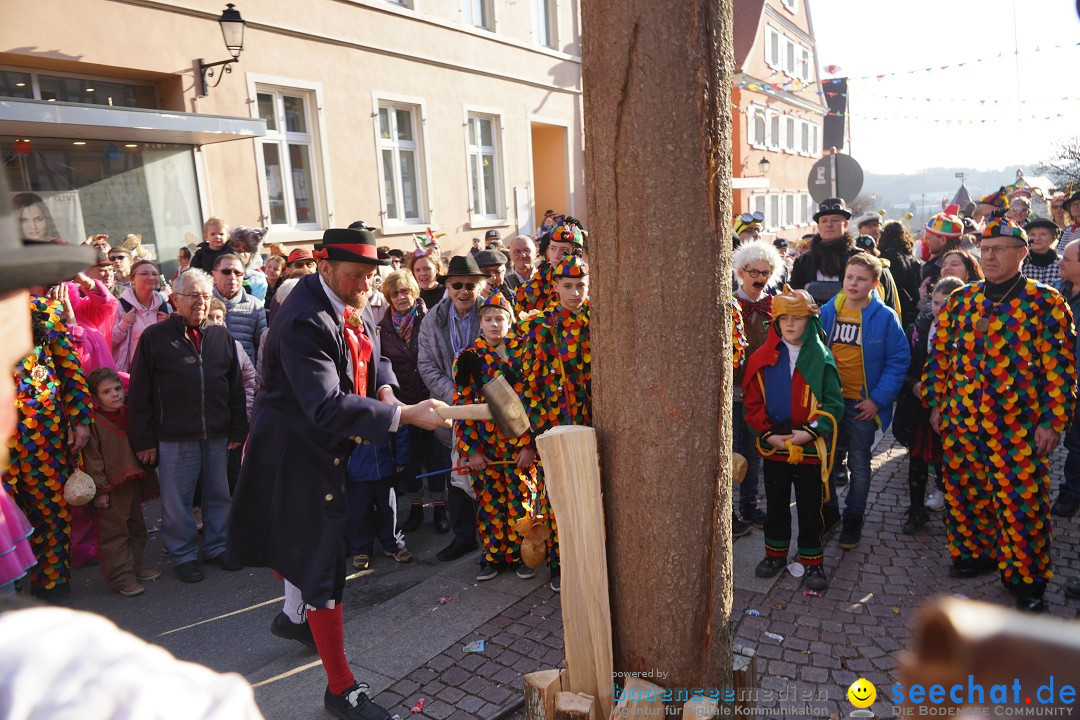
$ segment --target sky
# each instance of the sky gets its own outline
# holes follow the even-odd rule
[[[848,77],[852,135],[850,153],[866,171],[878,173],[916,173],[925,168],[958,166],[986,170],[1015,165],[1034,175],[1034,164],[1053,155],[1056,143],[1080,134],[1080,22],[1076,0],[910,0],[901,3],[873,0],[809,0],[821,77]],[[829,65],[840,66],[832,76],[824,69]]]

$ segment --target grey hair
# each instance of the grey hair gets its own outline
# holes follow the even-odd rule
[[[763,240],[752,240],[741,244],[734,252],[732,256],[732,266],[735,271],[740,270],[755,262],[763,261],[769,264],[771,269],[771,276],[767,284],[774,285],[782,278],[785,267],[784,262],[778,251],[770,242]]]
[[[214,284],[210,275],[201,269],[195,268],[190,268],[178,276],[172,283],[172,288],[174,293],[183,294],[191,294],[194,289],[199,288],[205,288],[208,292],[212,294],[214,288]]]

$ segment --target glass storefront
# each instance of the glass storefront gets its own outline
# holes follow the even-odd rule
[[[192,145],[133,142],[0,136],[3,165],[23,234],[33,239],[59,238],[69,243],[80,243],[93,234],[108,233],[112,245],[120,245],[127,234],[141,235],[141,243],[161,262],[164,276],[170,277],[175,270],[177,251],[184,244],[201,242],[202,219],[198,195]]]

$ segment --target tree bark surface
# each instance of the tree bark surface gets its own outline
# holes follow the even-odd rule
[[[731,166],[732,0],[682,0],[673,4],[648,0],[585,0],[582,4],[585,155],[590,224],[594,422],[599,433],[613,614],[615,671],[657,673],[646,678],[668,688],[726,687],[731,671],[731,373]]]

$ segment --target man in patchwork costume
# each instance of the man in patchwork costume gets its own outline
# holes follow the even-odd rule
[[[1026,232],[1005,218],[994,215],[984,228],[981,250],[985,280],[972,283],[951,294],[940,316],[923,379],[933,427],[942,435],[943,473],[947,503],[946,525],[953,577],[971,577],[998,570],[1005,587],[1015,594],[1018,609],[1045,612],[1044,591],[1053,574],[1050,553],[1049,458],[1069,420],[1075,396],[1075,332],[1068,303],[1056,290],[1022,276],[1021,267],[1028,252]]]

